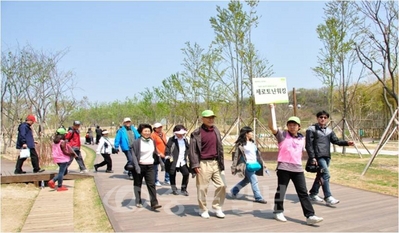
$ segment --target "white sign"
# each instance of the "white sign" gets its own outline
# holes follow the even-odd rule
[[[287,86],[285,77],[268,77],[264,78],[252,78],[253,85],[253,89],[255,104],[259,104],[280,103],[289,103]]]

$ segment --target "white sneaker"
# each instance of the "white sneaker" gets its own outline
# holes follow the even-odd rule
[[[209,213],[207,212],[209,211],[205,211],[201,212],[200,210],[199,214],[202,218],[209,219],[210,217]]]
[[[306,219],[306,223],[309,225],[312,225],[320,222],[324,220],[323,219],[322,217],[318,217],[314,215],[315,216],[311,216]]]
[[[85,170],[81,170],[80,172],[81,174],[90,172],[86,169]]]
[[[155,185],[156,186],[162,186],[160,182],[156,182]]]
[[[338,204],[340,201],[331,196],[325,199],[326,205],[331,205],[329,206],[333,205]]]
[[[316,202],[323,202],[324,200],[317,195],[309,195],[310,200]]]
[[[225,216],[225,215],[221,209],[214,209],[216,216],[216,217],[220,218],[224,218]]]
[[[283,213],[276,213],[275,212],[274,217],[277,221],[286,222],[287,220],[284,215]]]

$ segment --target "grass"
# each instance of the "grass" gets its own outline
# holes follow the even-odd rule
[[[19,184],[2,184],[1,187],[1,232],[21,232],[21,231],[31,209],[40,190],[32,184],[17,183]]]
[[[74,222],[75,232],[114,232],[114,231],[110,223],[100,198],[93,178],[83,179],[75,180],[74,195]],[[94,163],[95,157],[94,151],[86,147],[82,147],[86,155],[85,160],[85,164],[87,168],[92,168]]]

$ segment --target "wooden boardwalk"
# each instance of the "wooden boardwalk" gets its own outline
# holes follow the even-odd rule
[[[122,232],[224,232],[242,231],[269,232],[398,232],[398,198],[390,196],[332,184],[331,188],[333,195],[342,201],[335,207],[329,207],[323,204],[313,204],[317,215],[323,217],[324,221],[318,225],[312,226],[306,225],[301,207],[292,184],[290,182],[285,201],[285,215],[289,222],[282,223],[273,219],[273,199],[276,188],[277,178],[273,171],[269,176],[259,177],[259,184],[262,193],[268,204],[253,203],[253,196],[250,186],[245,187],[237,198],[232,198],[229,191],[240,179],[232,175],[230,171],[231,161],[225,161],[226,170],[227,196],[223,209],[226,215],[225,219],[217,219],[212,211],[210,219],[202,219],[198,214],[198,207],[196,195],[195,179],[190,178],[188,189],[190,196],[172,195],[169,184],[157,188],[159,203],[163,206],[158,213],[150,210],[148,192],[145,185],[143,185],[142,197],[145,201],[144,208],[136,208],[133,190],[133,182],[123,174],[123,167],[126,162],[125,155],[121,152],[113,156],[113,174],[105,173],[105,167],[99,168],[99,172],[94,174],[96,184],[108,216],[115,231]],[[214,188],[211,184],[208,191],[208,206],[211,205]],[[180,173],[177,177],[178,188],[180,188],[181,176]],[[164,173],[160,172],[159,177],[162,182]],[[311,185],[312,180],[307,180],[308,189]],[[96,162],[102,161],[102,157],[98,156]]]
[[[226,215],[225,219],[217,219],[211,210],[211,219],[202,219],[198,214],[198,207],[196,195],[195,179],[190,179],[188,189],[190,196],[172,195],[169,184],[157,188],[159,203],[164,206],[157,212],[151,211],[148,205],[149,198],[147,188],[143,185],[142,197],[145,201],[144,208],[136,209],[133,191],[133,183],[123,172],[123,167],[126,162],[125,154],[121,153],[112,156],[114,174],[105,173],[105,167],[99,168],[99,173],[93,173],[97,187],[105,209],[115,232],[161,232],[165,231],[178,232],[233,232],[237,231],[252,232],[398,232],[398,198],[391,196],[360,190],[339,185],[331,184],[333,195],[342,201],[335,207],[329,207],[322,204],[313,204],[317,215],[324,218],[323,222],[315,226],[307,226],[303,214],[292,184],[290,182],[285,201],[285,215],[289,222],[284,223],[273,220],[273,199],[276,187],[277,176],[272,171],[270,176],[259,177],[260,189],[268,204],[253,203],[253,196],[250,186],[245,187],[237,198],[232,198],[228,191],[241,179],[231,175],[230,170],[231,161],[225,161],[226,171],[227,197],[223,209]],[[59,193],[55,192],[47,187],[40,192],[22,230],[23,232],[32,231],[40,232],[53,231],[74,231],[73,224],[68,225],[62,224],[66,222],[71,223],[73,218],[73,181],[65,181],[70,191]],[[211,205],[214,188],[211,184],[208,191],[208,205]],[[65,195],[63,205],[59,205],[55,199],[59,200],[60,195]],[[181,174],[177,178],[178,188],[180,188]],[[160,171],[159,178],[163,181],[164,173]],[[102,161],[102,156],[97,156],[96,162]],[[29,165],[25,163],[26,169],[29,173]],[[307,180],[309,189],[312,180]],[[2,165],[2,173],[6,170]],[[90,146],[93,150],[97,146]],[[12,168],[16,164],[9,164]]]
[[[20,232],[74,232],[74,210],[74,179],[89,177],[91,177],[91,174],[78,174],[79,169],[76,162],[72,163],[69,168],[71,173],[64,177],[63,185],[67,187],[70,190],[63,192],[58,192],[54,189],[47,187],[47,181],[52,178],[59,171],[46,171],[42,173],[33,173],[32,168],[29,163],[25,161],[22,169],[28,173],[24,174],[14,175],[15,163],[16,162],[3,159],[1,159],[1,179],[2,183],[11,183],[32,182],[37,183],[42,180],[45,180],[46,187],[40,190]],[[82,156],[85,157],[84,151],[82,149]]]

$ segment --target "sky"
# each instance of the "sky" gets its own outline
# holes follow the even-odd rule
[[[73,71],[78,87],[73,93],[77,100],[87,96],[90,102],[111,102],[117,100],[122,101],[149,88],[160,86],[162,81],[171,75],[184,70],[182,65],[184,57],[181,50],[187,42],[199,44],[203,48],[207,48],[211,43],[215,35],[208,19],[217,15],[216,6],[226,8],[229,1],[87,1],[83,2],[77,1],[1,1],[1,51],[12,50],[29,45],[36,49],[53,53],[67,49],[66,54],[58,64],[60,70]],[[260,17],[258,27],[252,30],[252,40],[261,57],[267,59],[273,70],[273,77],[286,77],[288,88],[319,88],[323,85],[310,68],[317,66],[317,57],[323,43],[317,38],[316,28],[323,20],[325,2],[317,1],[261,1],[257,8],[257,13]]]

